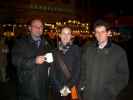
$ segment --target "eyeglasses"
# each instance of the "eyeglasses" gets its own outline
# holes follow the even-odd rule
[[[69,32],[63,32],[60,34],[67,35],[71,35],[71,33]]]
[[[43,29],[43,26],[38,26],[32,25],[31,27],[38,29]]]
[[[93,34],[104,34],[108,32],[106,31],[102,31],[98,32],[93,32]]]

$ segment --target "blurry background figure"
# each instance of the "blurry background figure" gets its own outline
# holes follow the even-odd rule
[[[9,52],[8,47],[5,42],[5,38],[4,37],[0,37],[0,81],[2,82],[6,82],[7,81],[7,77],[6,70],[8,62],[7,60],[7,56],[8,52]]]
[[[51,31],[46,34],[46,38],[50,44],[53,49],[57,48],[57,46],[58,36],[57,36],[55,31],[53,30],[49,30]]]

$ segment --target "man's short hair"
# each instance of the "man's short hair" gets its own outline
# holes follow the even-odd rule
[[[104,26],[105,27],[107,31],[111,29],[111,28],[110,24],[106,21],[99,19],[101,20],[97,20],[94,24],[93,27],[94,31],[96,27]]]
[[[67,25],[64,25],[58,28],[60,30],[58,30],[61,35],[62,30],[65,28],[71,29],[70,30],[72,33],[72,28],[71,27]]]
[[[43,23],[44,22],[42,18],[33,18],[29,20],[28,24],[29,26],[33,24],[32,23],[36,20],[38,20]]]

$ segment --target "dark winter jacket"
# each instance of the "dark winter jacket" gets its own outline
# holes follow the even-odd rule
[[[40,64],[40,65],[35,64],[35,60],[36,56],[43,55],[50,50],[50,46],[47,41],[43,38],[41,39],[41,43],[39,48],[37,48],[31,36],[27,36],[27,37],[22,38],[16,41],[13,48],[12,53],[12,62],[15,67],[16,67],[18,80],[17,82],[18,88],[18,99],[21,100],[47,100],[47,90],[48,72],[48,68],[49,64],[45,62],[44,64]]]
[[[83,96],[84,100],[115,100],[117,95],[118,95],[123,88],[127,85],[128,81],[128,66],[127,61],[126,54],[122,48],[117,45],[110,42],[109,41],[105,48],[101,49],[99,49],[95,42],[87,46],[86,51],[85,49],[82,56],[81,67],[80,88],[82,87],[86,87],[85,88],[83,92]]]
[[[73,85],[77,85],[78,81],[79,81],[80,67],[80,49],[79,47],[75,45],[71,45],[67,52],[64,54],[60,51],[58,50],[56,50],[55,53],[55,60],[52,67],[51,68],[51,73],[50,75],[52,82],[53,87],[57,89],[58,93],[60,89],[64,87],[62,86],[66,86],[65,85],[69,87],[70,89]],[[69,80],[67,79],[65,75],[61,69],[61,67],[57,58],[57,51],[58,51],[58,53],[60,52],[62,56],[62,59],[67,66],[68,69],[71,75],[71,79]]]

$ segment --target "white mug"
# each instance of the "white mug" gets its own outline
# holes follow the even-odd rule
[[[46,53],[44,56],[45,61],[49,63],[52,63],[53,61],[53,54],[51,53]]]

